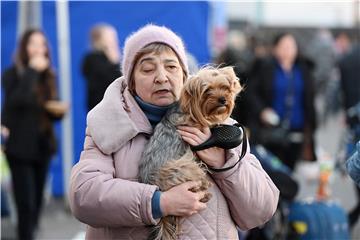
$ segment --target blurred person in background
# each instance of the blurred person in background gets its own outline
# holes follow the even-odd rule
[[[214,62],[218,64],[222,64],[225,66],[233,66],[237,76],[241,79],[246,79],[246,73],[253,56],[248,48],[247,40],[245,35],[243,32],[236,30],[231,30],[228,35],[227,47],[217,56]]]
[[[360,75],[360,43],[355,43],[350,51],[339,61],[340,75],[340,87],[342,92],[343,100],[343,106],[345,110],[346,115],[347,131],[349,135],[348,137],[347,156],[351,155],[355,147],[356,142],[360,139]],[[350,211],[349,216],[349,221],[350,227],[353,227],[358,220],[360,215],[360,187],[356,186],[357,199],[357,203],[354,208]]]
[[[347,159],[346,166],[348,173],[355,183],[359,186],[360,186],[360,140],[359,140],[356,145],[356,148],[354,153]]]
[[[85,57],[83,61],[82,72],[87,81],[87,110],[89,111],[101,101],[106,89],[114,80],[122,75],[120,69],[120,53],[117,33],[115,28],[107,24],[98,24],[93,27],[90,32],[91,50]]]
[[[252,62],[258,60],[258,59],[262,59],[268,57],[270,53],[270,49],[271,47],[267,39],[264,35],[259,32],[257,32],[250,37],[248,43],[252,58]]]
[[[316,124],[315,118],[314,99],[314,90],[311,63],[299,56],[297,43],[293,35],[289,33],[281,33],[274,38],[273,45],[272,56],[259,61],[258,60],[249,77],[248,90],[249,101],[252,105],[251,109],[251,133],[254,141],[261,144],[281,159],[290,169],[294,170],[297,161],[301,158],[309,160],[316,160],[314,149],[314,140],[313,136]],[[275,133],[274,129],[280,126],[286,128],[286,134],[281,141],[286,139],[286,143],[277,143],[265,142],[263,136],[263,129],[268,129],[267,133]]]
[[[306,55],[314,62],[315,66],[314,70],[315,92],[315,105],[318,123],[320,124],[325,123],[328,118],[330,113],[334,112],[339,109],[339,105],[334,99],[334,92],[338,92],[339,88],[338,86],[339,78],[338,70],[337,65],[337,56],[335,46],[335,41],[333,36],[331,32],[327,29],[319,29],[316,33],[312,40],[307,44],[306,51]]]
[[[351,44],[351,40],[349,36],[346,32],[339,32],[335,37],[335,51],[338,59],[339,59],[349,52],[351,48],[352,42]]]
[[[348,111],[352,107],[356,106],[360,101],[360,77],[359,79],[360,73],[360,44],[358,43],[353,46],[351,50],[340,59],[339,64],[341,84],[341,89],[343,93],[343,102],[345,110]],[[347,122],[350,128],[354,127],[352,123],[348,117]]]
[[[86,239],[149,239],[151,227],[155,225],[165,216],[182,216],[179,239],[238,239],[236,226],[246,230],[262,224],[271,218],[277,206],[279,192],[258,161],[248,150],[240,163],[228,170],[216,173],[209,173],[209,178],[214,183],[210,189],[213,195],[207,204],[200,202],[204,192],[192,192],[188,189],[196,186],[197,182],[185,182],[166,191],[160,191],[157,186],[139,182],[138,172],[142,153],[155,127],[175,101],[179,99],[181,90],[188,76],[188,69],[186,53],[182,40],[168,28],[154,25],[147,25],[128,37],[125,43],[122,65],[124,76],[113,82],[107,89],[103,99],[88,115],[85,143],[79,162],[72,169],[70,184],[69,200],[72,211],[77,218],[88,225]],[[225,150],[218,147],[196,152],[204,162],[219,168],[231,166],[238,160],[241,151],[241,145],[235,149]],[[179,126],[179,131],[185,142],[200,144],[210,137],[210,128],[201,130],[191,126]]]
[[[321,93],[321,94],[325,91],[327,83],[329,82],[331,78],[332,72],[336,64],[337,59],[336,58],[335,41],[331,32],[327,29],[321,29],[316,32],[314,37],[309,43],[306,48],[306,55],[315,63],[314,74],[315,87],[316,93]]]
[[[14,65],[4,71],[2,78],[2,85],[4,93],[4,102],[2,114],[2,125],[8,129],[8,135],[4,145],[4,149],[10,168],[17,212],[17,221],[18,239],[34,239],[34,232],[38,226],[42,206],[43,192],[47,176],[48,169],[51,157],[56,152],[56,145],[53,127],[53,121],[61,118],[67,110],[68,105],[57,100],[57,93],[55,79],[55,75],[51,63],[47,39],[42,31],[37,29],[25,31],[20,40]]]
[[[233,66],[236,74],[240,81],[240,84],[246,87],[247,83],[248,73],[248,68],[250,67],[250,63],[253,59],[253,55],[248,48],[247,40],[245,35],[243,32],[236,30],[231,30],[228,35],[228,45],[213,61],[221,66]],[[246,126],[248,118],[246,107],[248,107],[245,98],[246,91],[238,95],[236,99],[236,104],[232,114],[233,118],[240,123]]]
[[[325,99],[325,107],[324,105],[325,111],[324,118],[325,121],[334,114],[338,113],[342,108],[343,99],[342,94],[344,94],[341,88],[341,84],[340,67],[339,65],[342,60],[349,52],[352,47],[352,43],[349,35],[345,32],[339,32],[335,37],[333,46],[335,55],[335,59],[336,63],[332,71],[331,70],[330,80],[327,84],[326,94]],[[319,53],[320,55],[323,53]]]

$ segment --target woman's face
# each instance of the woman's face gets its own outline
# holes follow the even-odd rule
[[[283,36],[275,47],[274,50],[275,56],[281,61],[289,61],[293,62],[297,56],[298,50],[296,42],[293,36],[289,35],[284,35],[286,36]]]
[[[167,106],[179,99],[180,93],[183,86],[184,77],[183,70],[175,53],[171,50],[167,51],[164,51],[159,54],[152,53],[146,54],[138,60],[134,68],[134,74],[135,92],[142,100],[148,103],[159,106]]]
[[[32,57],[39,56],[45,56],[47,52],[47,49],[46,40],[42,33],[34,32],[30,37],[27,46],[27,52],[30,60]]]

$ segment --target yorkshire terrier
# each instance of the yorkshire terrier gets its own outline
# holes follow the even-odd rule
[[[201,129],[205,127],[210,127],[224,122],[231,114],[235,104],[235,99],[237,95],[242,89],[232,67],[217,68],[207,67],[202,69],[195,75],[189,78],[184,85],[180,96],[180,100],[171,108],[157,125],[154,130],[153,134],[144,150],[139,168],[139,181],[145,183],[157,185],[161,191],[166,191],[171,188],[187,181],[197,181],[201,182],[201,186],[190,190],[194,192],[205,191],[206,195],[200,201],[205,203],[210,200],[211,194],[207,189],[212,185],[207,178],[206,169],[206,165],[197,160],[195,156],[190,149],[190,145],[183,141],[180,135],[176,130],[178,125],[184,125],[193,126]],[[176,240],[180,230],[179,221],[181,217],[171,216],[166,216],[161,219],[158,225],[153,228],[151,233],[149,239],[162,240]]]

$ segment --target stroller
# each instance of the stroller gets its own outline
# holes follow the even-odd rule
[[[280,197],[277,209],[272,219],[261,227],[254,228],[247,232],[245,239],[248,240],[270,240],[274,239],[279,240],[291,239],[291,229],[289,228],[288,221],[289,205],[297,195],[299,187],[297,182],[293,179],[291,170],[274,155],[261,145],[257,144],[252,147],[252,152],[260,161],[263,167],[280,191]]]

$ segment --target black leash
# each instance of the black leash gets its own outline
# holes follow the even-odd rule
[[[247,147],[247,139],[246,132],[245,128],[241,125],[237,123],[238,124],[232,125],[219,125],[214,127],[210,129],[212,133],[212,137],[211,137],[205,142],[199,145],[195,146],[191,146],[191,151],[198,151],[206,149],[212,147],[218,147],[226,149],[230,149],[234,148],[238,146],[242,143],[242,150],[241,155],[239,159],[236,163],[231,166],[224,168],[219,169],[217,168],[213,168],[209,166],[207,167],[212,171],[217,172],[221,172],[226,171],[233,168],[242,160],[246,153]]]

